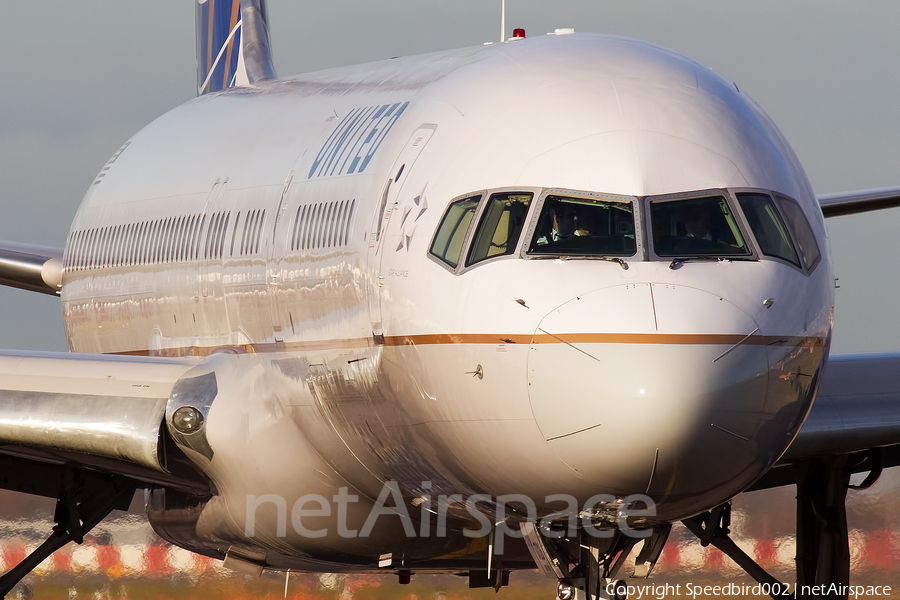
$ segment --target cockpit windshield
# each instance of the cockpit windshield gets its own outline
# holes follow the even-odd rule
[[[595,198],[583,198],[549,194],[544,201],[528,252],[532,254],[594,256],[633,256],[636,252],[634,211],[632,202]]]
[[[496,189],[456,197],[450,202],[435,232],[428,255],[457,275],[481,264],[510,258],[598,258],[617,262],[627,269],[626,261],[670,261],[670,266],[687,261],[708,259],[755,260],[777,259],[805,272],[811,272],[822,259],[814,231],[798,202],[781,194],[751,188],[715,189],[656,196],[630,196],[553,188]]]
[[[738,200],[753,233],[760,250],[764,255],[778,257],[800,267],[800,261],[785,224],[773,200],[768,194],[760,193],[745,193],[737,193]]]
[[[751,255],[750,250],[738,226],[737,221],[725,197],[720,195],[684,200],[660,200],[650,202],[650,218],[652,226],[653,248],[658,257],[720,256]]]
[[[532,197],[531,193],[514,192],[510,193],[498,193],[491,196],[482,214],[481,220],[470,248],[467,263],[469,265],[494,257],[512,254],[516,250],[526,218]]]

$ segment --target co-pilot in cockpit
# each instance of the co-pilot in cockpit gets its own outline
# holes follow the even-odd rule
[[[634,217],[631,203],[599,199],[570,197],[558,195],[550,195],[545,198],[532,243],[528,250],[529,254],[632,256],[636,251],[634,232]]]
[[[652,202],[650,208],[655,253],[661,257],[690,255],[722,255],[731,256],[750,255],[750,251],[744,240],[737,222],[724,196],[712,196],[712,197]]]

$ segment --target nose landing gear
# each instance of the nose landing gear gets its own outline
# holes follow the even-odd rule
[[[539,569],[549,577],[554,577],[558,580],[557,595],[558,600],[626,600],[628,596],[628,585],[616,577],[629,554],[640,538],[630,537],[617,530],[602,530],[580,527],[570,536],[564,536],[562,531],[548,532],[559,536],[542,534],[533,523],[524,523],[521,527],[529,550]],[[671,527],[667,525],[652,530],[650,537],[644,538],[644,545],[637,558],[633,577],[643,578],[649,575],[660,555]]]

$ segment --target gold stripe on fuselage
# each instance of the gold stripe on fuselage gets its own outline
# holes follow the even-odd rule
[[[478,345],[531,344],[602,344],[655,345],[739,345],[819,348],[825,345],[825,337],[743,335],[739,334],[672,334],[650,333],[573,333],[555,334],[539,333],[534,335],[522,334],[422,334],[385,336],[383,346],[414,346],[473,344]],[[252,353],[292,352],[369,347],[378,345],[371,337],[296,342],[256,343],[228,346],[193,346],[166,348],[159,350],[138,350],[109,353],[119,355],[179,357],[184,356],[207,356],[215,352]]]

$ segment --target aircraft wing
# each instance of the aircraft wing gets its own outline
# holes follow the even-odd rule
[[[80,471],[127,477],[145,487],[155,483],[198,493],[208,492],[208,486],[170,439],[164,425],[167,402],[177,382],[203,359],[135,357],[65,353],[2,351],[0,355],[0,474],[0,487],[54,497],[58,492],[61,468],[73,468]]]
[[[859,191],[825,194],[818,197],[823,214],[826,218],[884,209],[900,206],[900,187],[894,187]]]
[[[2,285],[54,295],[58,295],[61,284],[62,263],[63,251],[56,248],[11,242],[0,240],[0,285]]]
[[[816,400],[806,421],[795,439],[775,466],[750,489],[762,489],[796,483],[795,465],[825,457],[853,454],[866,459],[855,461],[854,471],[900,465],[900,358],[900,354],[871,354],[850,356],[831,356],[826,366]],[[818,197],[822,212],[826,218],[867,212],[900,206],[900,187],[825,194]]]
[[[793,465],[829,456],[859,453],[860,457],[871,457],[874,450],[877,454],[876,464],[859,460],[857,471],[900,465],[900,354],[871,354],[863,355],[832,356],[827,363],[817,397],[807,419],[796,438],[772,470],[751,488],[760,489],[795,483]]]

